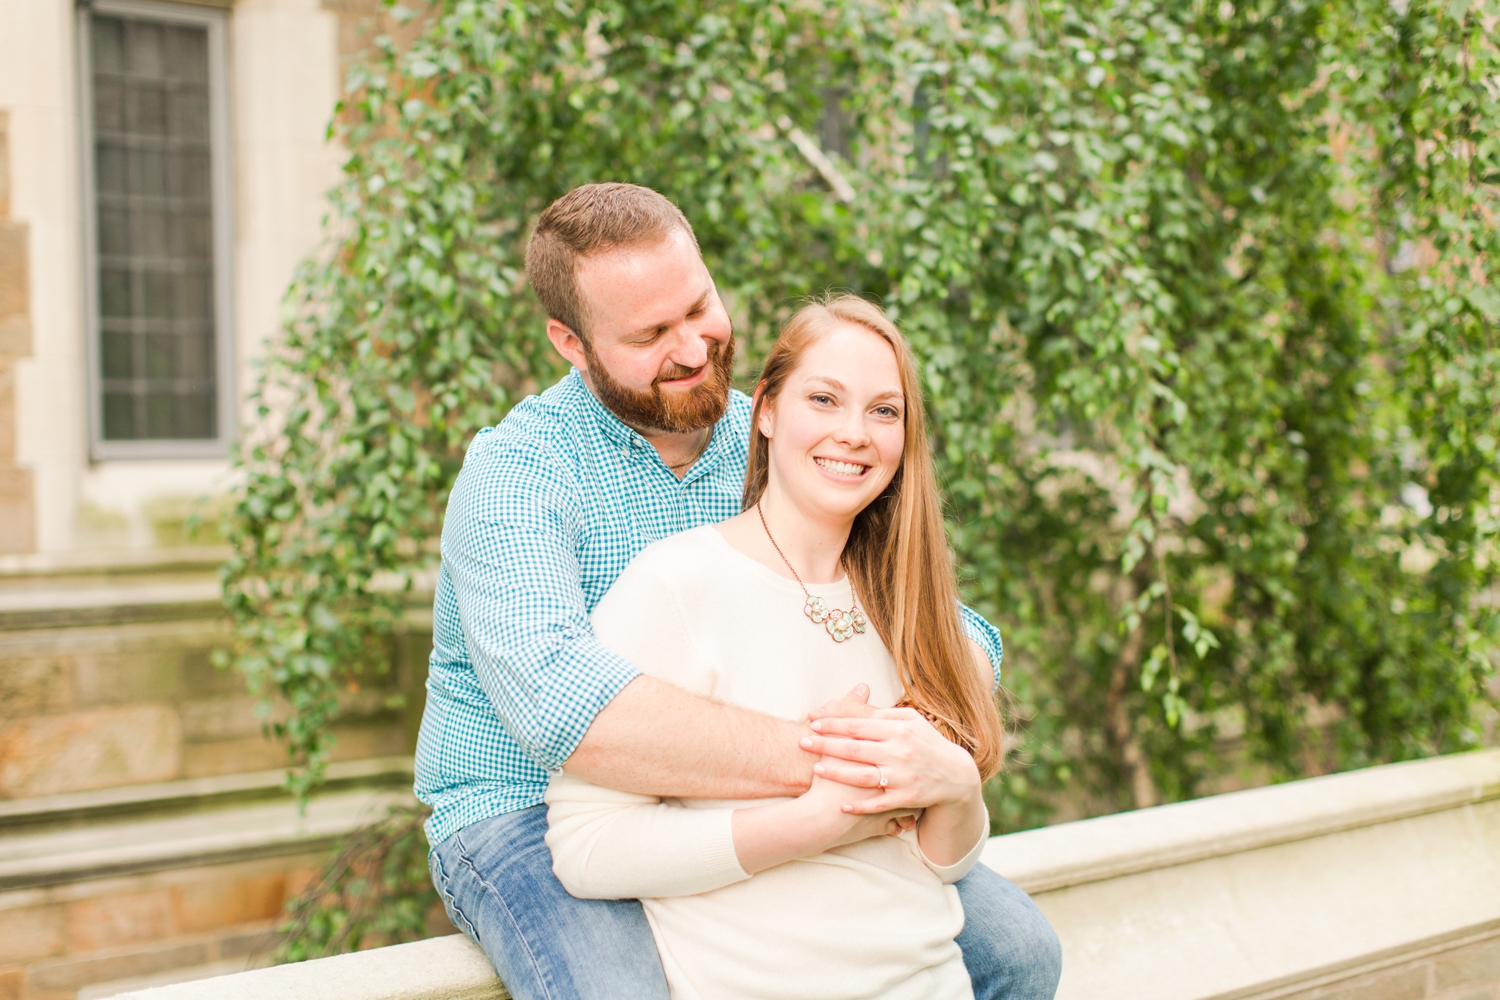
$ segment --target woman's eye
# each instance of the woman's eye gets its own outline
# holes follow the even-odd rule
[[[876,409],[877,415],[889,418],[897,418],[901,415],[894,407],[888,406],[881,406]]]
[[[820,405],[830,405],[834,402],[831,397],[825,394],[815,394],[810,397],[811,401]]]

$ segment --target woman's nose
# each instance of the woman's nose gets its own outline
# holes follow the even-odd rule
[[[844,419],[840,421],[835,433],[835,438],[839,443],[851,448],[856,448],[864,446],[872,440],[865,423],[863,414],[851,408]]]

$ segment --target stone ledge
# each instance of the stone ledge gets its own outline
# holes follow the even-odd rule
[[[1325,776],[1016,833],[993,839],[984,861],[1033,894],[1329,834],[1500,798],[1500,749],[1490,749]]]
[[[1031,888],[1064,943],[1064,974],[1057,1000],[1306,1000],[1310,997],[1396,996],[1384,988],[1405,988],[1400,997],[1430,997],[1428,969],[1447,969],[1448,987],[1475,997],[1495,995],[1500,979],[1486,979],[1487,957],[1500,928],[1500,751],[1480,751],[1310,780],[996,838],[987,849],[987,863]],[[128,994],[134,1000],[289,1000],[303,997],[338,1000],[497,1000],[504,995],[479,949],[457,935],[347,956]]]
[[[316,997],[320,1000],[508,1000],[509,995],[500,984],[484,954],[463,936],[458,934],[369,951],[119,995],[143,1000],[305,1000]]]

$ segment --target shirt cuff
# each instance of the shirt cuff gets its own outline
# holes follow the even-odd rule
[[[918,852],[926,866],[939,877],[942,884],[952,884],[963,878],[978,864],[989,839],[987,834],[981,836],[971,850],[960,861],[948,866],[942,866],[935,863],[922,851],[919,839],[917,843]]]
[[[708,829],[703,840],[703,853],[700,860],[705,874],[705,880],[723,886],[748,879],[752,876],[743,869],[738,859],[734,843],[733,826],[734,808],[724,808],[709,810],[697,810],[713,816],[713,821],[706,821],[705,825]]]

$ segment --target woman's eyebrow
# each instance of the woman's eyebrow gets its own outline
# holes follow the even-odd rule
[[[809,382],[820,382],[836,390],[842,391],[846,388],[841,382],[836,379],[825,376],[815,376],[809,377]]]

